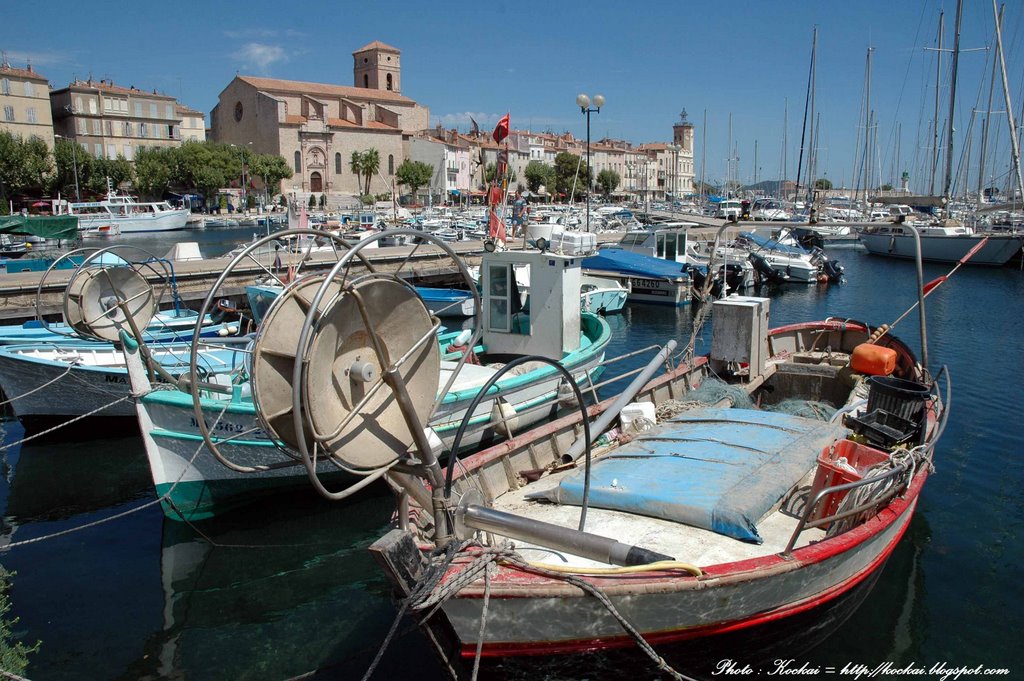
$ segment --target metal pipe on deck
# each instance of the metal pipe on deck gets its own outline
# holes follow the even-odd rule
[[[634,545],[625,544],[616,540],[519,516],[473,503],[462,503],[455,513],[455,531],[460,538],[465,539],[478,530],[531,543],[558,551],[609,564],[621,566],[643,565],[660,561],[672,561],[672,557]]]
[[[650,379],[660,366],[664,363],[674,350],[677,344],[675,340],[670,340],[635,378],[610,407],[598,416],[589,428],[591,433],[599,434],[604,431],[613,420],[617,418],[622,409],[634,398],[636,394]],[[564,456],[565,461],[575,461],[584,451],[587,444],[584,438],[580,438],[573,443]]]

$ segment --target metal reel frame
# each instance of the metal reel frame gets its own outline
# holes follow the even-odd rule
[[[481,338],[481,302],[479,292],[464,263],[448,244],[430,233],[411,229],[395,229],[368,236],[359,242],[337,262],[312,300],[309,312],[300,332],[295,364],[292,381],[293,415],[298,450],[313,486],[325,497],[334,500],[343,499],[383,475],[394,466],[409,461],[398,453],[391,462],[369,469],[359,469],[324,451],[314,436],[312,451],[306,445],[307,433],[314,430],[303,409],[304,394],[308,378],[310,353],[321,321],[329,315],[330,307],[320,312],[324,299],[331,295],[340,275],[342,294],[336,297],[331,307],[343,299],[347,289],[350,295],[355,285],[374,278],[391,279],[415,291],[413,285],[399,275],[424,243],[438,247],[455,265],[473,296],[476,311],[469,348],[475,346]],[[422,422],[416,413],[398,369],[427,342],[435,342],[440,323],[433,315],[431,329],[412,344],[403,356],[393,360],[385,356],[379,334],[370,322],[358,297],[357,301],[378,363],[382,368],[381,374],[365,392],[365,396],[337,429],[342,431],[360,410],[385,384],[394,395],[414,441],[414,447],[422,452],[430,448],[424,428],[436,412],[444,396],[454,383],[466,361],[469,352],[461,357],[446,384],[439,389]],[[352,261],[363,249],[380,240],[402,235],[420,240],[393,272],[385,273],[374,272],[350,279],[348,269]],[[317,475],[321,462],[328,462],[337,468],[366,477],[360,481],[338,492],[329,491]]]
[[[304,228],[278,231],[255,240],[233,258],[214,283],[201,306],[196,327],[193,334],[189,359],[189,392],[192,398],[195,420],[207,448],[220,463],[233,471],[241,473],[252,473],[298,465],[301,460],[275,439],[274,444],[286,458],[278,463],[259,466],[245,466],[230,460],[221,450],[218,444],[226,444],[256,431],[248,430],[215,440],[207,424],[203,410],[201,392],[204,386],[200,376],[199,351],[202,344],[201,322],[216,306],[221,288],[242,261],[246,260],[251,262],[284,287],[289,286],[271,268],[260,261],[253,253],[260,247],[289,236],[306,236],[329,239],[336,255],[343,248],[348,256],[353,248],[352,243],[335,234],[315,229]],[[295,265],[296,276],[301,272],[313,244],[311,239],[309,247]],[[360,253],[360,260],[366,268],[373,272],[373,265]],[[253,350],[251,346],[241,351],[251,356]],[[257,408],[257,419],[261,426],[265,426]]]
[[[70,261],[72,257],[81,254],[86,253],[90,254],[98,250],[96,247],[82,247],[70,251],[61,255],[50,264],[41,277],[36,289],[35,302],[36,319],[47,331],[68,337],[77,336],[77,334],[74,330],[64,331],[51,328],[49,323],[44,317],[41,311],[42,307],[42,303],[41,299],[46,279],[53,272],[58,269],[58,264],[65,260]],[[69,276],[69,283],[72,276]],[[71,271],[73,277],[74,270]]]
[[[67,283],[62,303],[62,309],[66,323],[70,326],[68,310],[69,294],[78,278],[95,270],[99,270],[110,281],[110,275],[105,272],[111,269],[129,268],[144,279],[153,298],[154,313],[159,310],[159,305],[170,286],[171,274],[169,264],[146,250],[135,246],[121,244],[95,250],[87,256],[79,266],[74,270]],[[97,341],[110,342],[114,340],[76,328],[74,333]],[[135,320],[129,317],[126,321],[137,340],[144,343],[145,339],[141,337],[143,329],[137,327]],[[99,262],[106,254],[112,254],[125,263],[105,263]],[[43,282],[44,276],[37,288],[37,314]],[[159,291],[155,290],[149,277],[156,277],[160,282]],[[145,256],[141,261],[127,256],[133,252]],[[131,302],[135,297],[118,301],[122,304]],[[46,274],[59,262],[60,258],[51,265]],[[112,309],[103,313],[102,317],[119,308]],[[61,258],[77,253],[72,251]],[[149,276],[145,275],[142,270],[148,270]],[[77,251],[89,250],[84,248]]]

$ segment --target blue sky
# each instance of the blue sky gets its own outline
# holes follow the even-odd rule
[[[730,116],[741,181],[753,180],[756,141],[759,179],[777,179],[781,171],[784,111],[788,102],[788,177],[795,176],[813,27],[819,30],[817,104],[820,115],[819,174],[852,186],[867,48],[873,46],[872,103],[877,119],[881,181],[889,181],[897,146],[894,128],[901,122],[900,166],[920,182],[927,151],[934,99],[934,47],[939,9],[946,10],[947,46],[951,45],[956,2],[887,0],[748,2],[419,2],[223,2],[171,4],[56,0],[45,5],[1,0],[0,47],[14,66],[23,67],[27,59],[58,88],[77,77],[110,78],[117,84],[159,90],[207,114],[235,73],[352,85],[352,51],[375,39],[403,50],[402,92],[430,108],[433,122],[468,130],[470,114],[485,127],[509,110],[513,127],[585,135],[584,119],[573,102],[578,92],[605,94],[606,107],[592,118],[592,137],[612,136],[637,142],[670,140],[672,124],[684,107],[696,126],[698,178],[705,109],[707,113],[707,178],[725,178]],[[956,117],[957,159],[975,106],[986,108],[990,52],[962,53]],[[1024,6],[1009,2],[1003,30],[1010,84],[1019,116],[1024,84]],[[993,40],[992,0],[966,0],[960,45],[963,49],[985,47]],[[1005,173],[1008,148],[1005,117],[993,117],[1002,142],[996,141],[997,173]],[[1003,110],[1001,91],[992,109]],[[949,85],[947,56],[943,90]]]

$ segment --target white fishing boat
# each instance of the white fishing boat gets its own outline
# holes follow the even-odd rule
[[[53,214],[64,214],[76,216],[79,222],[79,230],[84,233],[102,235],[181,230],[185,229],[190,212],[187,208],[173,208],[168,201],[150,202],[139,202],[133,197],[116,192],[108,183],[108,192],[106,198],[100,201],[88,202],[77,202],[55,201],[53,205]]]
[[[535,251],[502,251],[483,256],[482,299],[474,290],[481,332],[437,334],[438,325],[413,287],[396,275],[356,277],[341,292],[332,275],[301,276],[285,285],[269,306],[255,337],[246,370],[222,379],[205,370],[176,389],[156,389],[143,367],[139,351],[126,347],[139,422],[156,488],[169,518],[201,519],[254,499],[272,489],[306,484],[310,475],[321,476],[332,485],[351,484],[360,477],[350,468],[337,468],[320,448],[307,465],[296,449],[308,451],[305,439],[296,435],[289,377],[307,353],[338,353],[337,371],[308,374],[304,389],[327,400],[324,411],[310,412],[309,428],[331,440],[330,448],[372,450],[373,438],[385,433],[388,440],[409,437],[407,427],[385,414],[397,400],[380,382],[389,361],[436,367],[438,381],[414,385],[414,393],[436,403],[424,421],[431,439],[441,451],[453,447],[457,431],[465,419],[468,425],[459,447],[477,448],[550,417],[566,396],[565,381],[587,385],[599,375],[611,330],[601,317],[581,311],[579,259]],[[524,309],[512,283],[516,267],[529,267],[533,298],[529,309]],[[494,381],[500,368],[533,353],[553,358],[557,365],[518,363],[517,370]],[[361,248],[357,246],[336,267],[348,266]],[[358,417],[354,409],[365,404],[373,413]],[[216,298],[217,284],[207,299],[207,305]],[[427,235],[436,246],[444,243]],[[248,257],[241,253],[232,264]]]

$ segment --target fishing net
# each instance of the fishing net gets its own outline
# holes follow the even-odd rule
[[[742,386],[730,385],[720,380],[713,378],[708,378],[697,388],[688,392],[686,400],[668,400],[659,404],[656,413],[658,421],[663,421],[689,410],[710,407],[724,400],[728,401],[727,406],[731,408],[753,408],[753,402]]]
[[[824,421],[828,421],[837,410],[829,403],[818,401],[794,399],[787,399],[777,404],[761,406],[763,410],[775,412]]]

